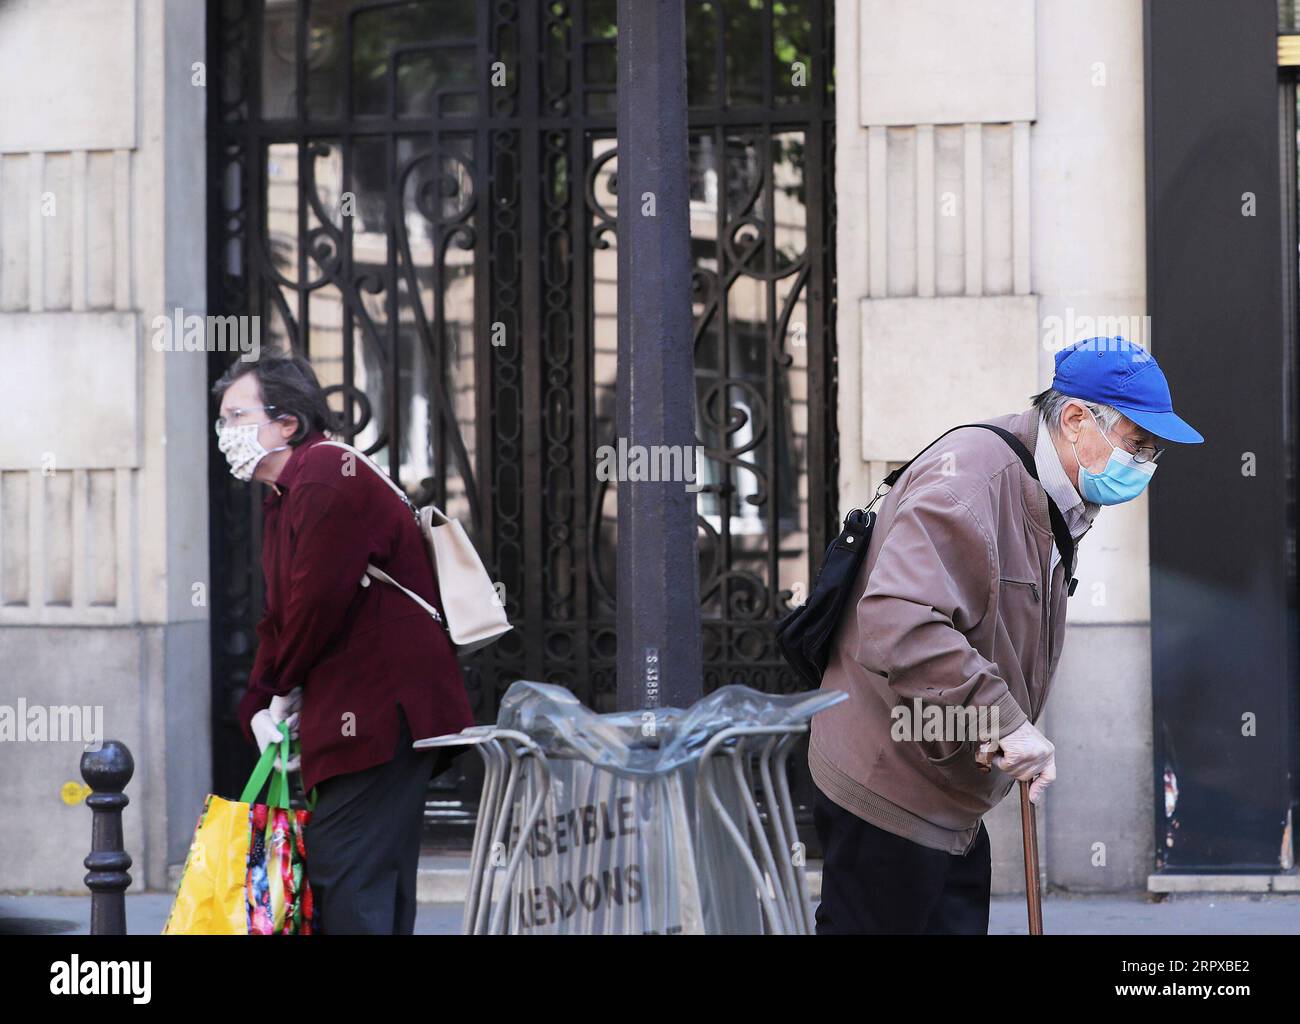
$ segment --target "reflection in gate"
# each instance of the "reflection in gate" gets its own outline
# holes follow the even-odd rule
[[[613,709],[617,484],[596,479],[596,451],[615,438],[617,182],[614,0],[547,2],[213,0],[210,6],[210,311],[261,315],[263,345],[292,346],[310,356],[340,415],[344,436],[374,456],[417,502],[435,501],[466,524],[503,590],[514,631],[464,664],[478,720],[494,720],[498,696],[517,678],[544,679],[568,687],[598,711]],[[706,448],[699,513],[706,691],[733,681],[775,692],[800,688],[775,649],[773,621],[802,596],[835,522],[833,95],[831,0],[689,0],[687,38],[698,442]],[[212,458],[215,740],[217,785],[235,786],[248,758],[232,714],[249,672],[261,595],[258,502]],[[451,830],[472,828],[473,778],[441,778],[432,816]]]

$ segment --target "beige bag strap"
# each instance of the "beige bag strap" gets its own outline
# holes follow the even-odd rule
[[[445,625],[444,619],[438,610],[414,592],[403,586],[382,570],[372,564],[368,564],[366,570],[367,576],[362,578],[362,586],[369,586],[369,577],[373,577],[394,586],[409,596],[423,608],[437,621]],[[380,467],[363,452],[343,442],[326,440],[313,445],[330,445],[353,453],[366,462],[394,491],[410,508],[415,509],[409,498]],[[430,505],[432,513],[446,522],[448,518],[436,506]]]
[[[389,475],[363,452],[356,448],[343,442],[326,440],[312,446],[328,445],[352,452],[366,462],[393,491],[410,507],[414,507],[409,497],[392,479]],[[441,525],[450,521],[446,515],[435,505],[430,504],[429,506],[439,521],[436,525]]]
[[[406,594],[416,602],[438,622],[443,623],[443,618],[436,608],[429,604],[417,594],[403,586],[386,573],[370,563],[366,570],[367,576],[362,578],[362,585],[369,586],[369,576],[392,585]]]

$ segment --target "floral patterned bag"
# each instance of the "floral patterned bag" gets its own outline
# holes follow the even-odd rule
[[[308,935],[319,932],[319,924],[308,879],[304,831],[312,810],[295,810],[290,807],[287,764],[298,743],[290,740],[287,725],[281,723],[281,743],[268,745],[254,769],[239,801],[230,801],[209,793],[200,815],[174,903],[162,934]],[[266,804],[254,802],[268,781]],[[314,790],[308,808],[316,804]]]

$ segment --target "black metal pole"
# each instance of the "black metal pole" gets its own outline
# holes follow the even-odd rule
[[[128,870],[133,862],[123,845],[122,812],[130,800],[123,791],[133,775],[134,765],[129,749],[119,741],[106,741],[99,750],[83,752],[80,764],[81,775],[93,792],[85,799],[92,812],[92,851],[83,862],[88,871],[84,882],[92,892],[90,931],[92,935],[126,935],[125,892],[132,880]]]
[[[618,156],[618,436],[635,458],[644,455],[646,465],[685,465],[698,475],[695,463],[695,394],[692,334],[684,0],[619,0],[617,106]],[[618,482],[617,596],[618,608],[618,708],[686,706],[702,696],[696,497],[685,479],[629,479],[621,473]]]

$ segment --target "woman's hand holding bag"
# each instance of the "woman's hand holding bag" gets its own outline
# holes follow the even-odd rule
[[[264,750],[238,802],[210,794],[200,815],[173,908],[164,927],[164,934],[306,935],[319,930],[308,876],[305,828],[315,804],[314,790],[305,810],[291,808],[287,766],[298,763],[296,747],[287,720],[275,727],[275,742],[258,740]],[[256,802],[264,786],[267,790],[265,803]],[[265,734],[265,725],[256,728]]]
[[[261,752],[265,752],[269,745],[280,742],[281,737],[280,724],[287,726],[289,738],[297,739],[302,687],[294,687],[287,695],[273,697],[268,708],[257,712],[250,721],[250,728]],[[289,771],[298,770],[301,758],[296,753],[282,770]],[[282,766],[278,755],[274,765],[278,769]]]

